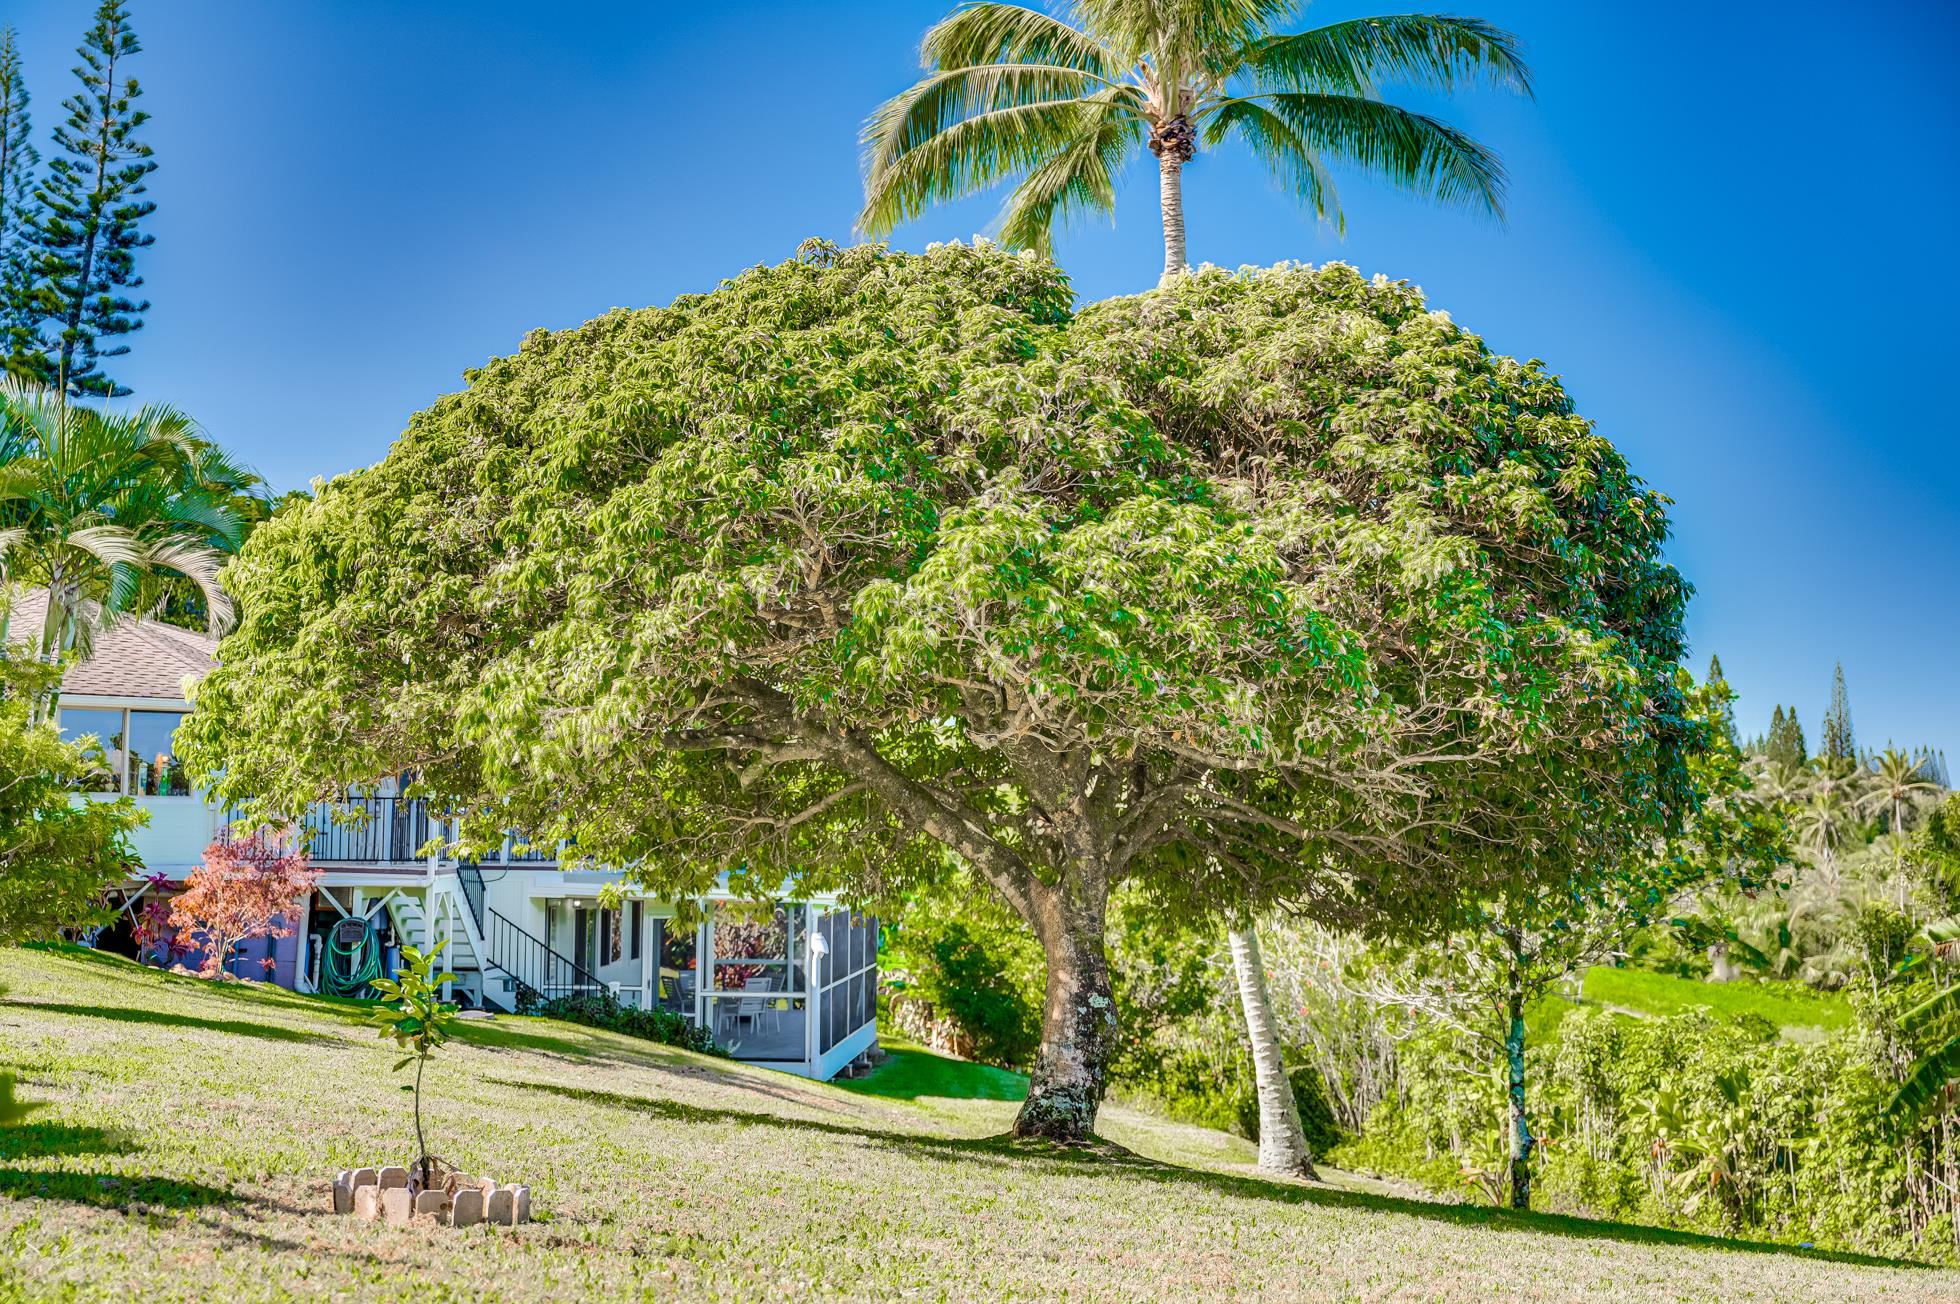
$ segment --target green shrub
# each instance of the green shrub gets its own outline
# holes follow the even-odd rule
[[[1535,1129],[1543,1141],[1533,1188],[1540,1208],[1713,1233],[1952,1262],[1951,1195],[1919,1175],[1960,1163],[1960,1128],[1951,1114],[1902,1137],[1888,1120],[1885,1105],[1892,1089],[1883,1040],[1866,1025],[1785,1040],[1775,1022],[1751,1011],[1725,1017],[1706,1009],[1644,1019],[1587,1007],[1570,1012],[1527,1057]],[[1500,1157],[1501,1085],[1489,1066],[1466,1056],[1454,1038],[1426,1033],[1402,1045],[1400,1091],[1376,1110],[1362,1136],[1341,1144],[1331,1158],[1339,1166],[1403,1175],[1440,1190],[1489,1194]],[[1884,1002],[1903,1005],[1913,994],[1886,991]]]
[[[641,1009],[625,1006],[607,992],[559,997],[537,1004],[534,1011],[537,1015],[598,1028],[707,1054],[722,1054],[708,1030],[693,1025],[678,1013],[661,1009]]]
[[[1019,1066],[1032,1062],[1039,1045],[1041,1028],[1040,989],[1032,991],[1008,975],[1012,964],[998,940],[979,936],[962,922],[952,922],[930,943],[934,980],[925,994],[942,1016],[952,1019],[972,1038],[975,1059],[992,1064]]]

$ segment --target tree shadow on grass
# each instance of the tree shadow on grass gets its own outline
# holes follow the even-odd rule
[[[133,1203],[169,1209],[184,1209],[237,1203],[237,1197],[230,1191],[197,1183],[158,1177],[136,1177],[113,1174],[0,1168],[0,1197],[58,1200],[100,1208],[122,1208]]]
[[[126,1007],[102,1007],[27,1000],[0,1002],[24,1010],[112,1020],[126,1023],[210,1031],[274,1041],[314,1045],[341,1045],[344,1039],[280,1026],[239,1020],[204,1019],[195,1016]]]
[[[120,982],[146,980],[157,987],[219,998],[241,1003],[275,1007],[353,1022],[364,1022],[372,1001],[297,992],[265,981],[216,981],[143,964],[124,956],[71,943],[34,943],[23,944],[22,948],[105,971],[104,975]]]
[[[591,1041],[582,1037],[586,1030],[577,1025],[556,1025],[540,1020],[544,1026],[566,1028],[566,1034],[526,1031],[480,1022],[463,1024],[456,1039],[486,1049],[513,1049],[548,1055],[580,1067],[599,1062],[657,1074],[667,1074],[806,1107],[823,1109],[831,1106],[815,1093],[777,1086],[766,1080],[798,1081],[778,1073],[747,1074],[731,1068],[742,1061],[698,1057],[661,1043],[628,1038],[626,1034],[593,1032]],[[606,1040],[615,1037],[634,1042],[631,1046],[620,1046]],[[508,1084],[524,1087],[537,1084],[511,1079]]]
[[[1785,1244],[1729,1239],[1692,1232],[1544,1213],[1524,1213],[1484,1206],[1456,1205],[1223,1174],[1162,1163],[1105,1141],[1068,1145],[1003,1136],[963,1139],[711,1107],[542,1082],[504,1081],[504,1085],[657,1116],[679,1122],[773,1127],[813,1132],[885,1146],[908,1153],[978,1163],[1048,1166],[1082,1176],[1107,1176],[1195,1187],[1207,1193],[1292,1204],[1390,1213],[1501,1232],[1525,1231],[1582,1239],[1792,1256],[1854,1266],[1935,1270],[1937,1265],[1842,1251],[1807,1249]]]
[[[128,1136],[96,1128],[43,1121],[23,1123],[0,1129],[0,1160],[42,1158],[60,1155],[121,1155],[133,1153],[139,1148]]]

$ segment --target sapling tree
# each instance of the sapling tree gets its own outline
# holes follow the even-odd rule
[[[433,1162],[426,1145],[420,1106],[420,1092],[428,1056],[448,1040],[457,1016],[457,1007],[439,999],[442,985],[456,981],[456,974],[433,972],[436,957],[448,941],[444,938],[426,953],[413,946],[402,947],[402,963],[393,979],[373,979],[370,985],[382,996],[383,1004],[370,1016],[383,1038],[392,1038],[406,1055],[392,1067],[397,1073],[412,1063],[415,1067],[414,1083],[401,1089],[413,1092],[418,1156],[413,1176],[416,1189],[425,1191],[433,1186]]]
[[[1647,847],[1569,863],[1563,875],[1549,882],[1524,872],[1489,898],[1464,905],[1464,926],[1442,945],[1413,949],[1380,976],[1370,997],[1382,1004],[1403,1005],[1455,1028],[1501,1064],[1508,1200],[1513,1208],[1529,1209],[1534,1147],[1527,1089],[1528,1006],[1554,985],[1620,952],[1640,928],[1684,924],[1676,915],[1700,893],[1724,889],[1752,892],[1770,885],[1789,857],[1786,825],[1779,811],[1755,798],[1740,753],[1721,728],[1726,684],[1693,691],[1692,701],[1703,747],[1690,758],[1694,814],[1678,832]]]
[[[224,977],[226,962],[239,942],[260,937],[291,937],[299,909],[320,878],[287,827],[268,827],[247,833],[239,828],[208,846],[200,865],[191,872],[184,890],[171,901],[169,923],[178,940],[202,949],[201,975],[208,978]]]
[[[749,270],[711,293],[529,339],[414,420],[381,465],[336,480],[257,530],[225,578],[244,611],[179,738],[194,777],[270,813],[394,773],[462,817],[464,855],[520,829],[679,898],[727,880],[754,899],[831,887],[870,898],[942,870],[948,850],[1030,925],[1046,956],[1043,1035],[1018,1133],[1067,1140],[1091,1134],[1118,1025],[1103,934],[1112,889],[1133,881],[1169,910],[1238,917],[1279,903],[1329,923],[1384,932],[1439,926],[1463,900],[1652,838],[1688,800],[1676,666],[1686,585],[1661,558],[1666,512],[1540,366],[1495,355],[1407,286],[1336,265],[1179,276],[1168,289],[1075,309],[1067,279],[1043,259],[951,244],[918,255],[812,245],[795,262]]]

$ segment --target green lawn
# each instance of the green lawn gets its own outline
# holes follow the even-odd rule
[[[573,1026],[508,1018],[477,1025],[429,1071],[429,1128],[436,1151],[477,1171],[533,1183],[540,1220],[520,1229],[387,1228],[327,1214],[325,1185],[335,1169],[411,1153],[410,1114],[387,1047],[358,1025],[359,1008],[248,986],[217,987],[83,954],[0,952],[0,1058],[23,1075],[22,1094],[51,1104],[26,1127],[0,1135],[0,1298],[134,1300],[776,1298],[1279,1298],[1948,1299],[1960,1297],[1960,1274],[1561,1218],[1524,1217],[1374,1194],[1351,1181],[1315,1188],[1253,1179],[1245,1141],[1114,1108],[1105,1114],[1106,1150],[1054,1151],[995,1140],[1012,1115],[1019,1079],[907,1049],[866,1080],[826,1087]]]
[[[1798,984],[1744,980],[1727,983],[1714,983],[1632,969],[1594,967],[1586,973],[1582,993],[1588,1001],[1641,1014],[1662,1015],[1678,1013],[1697,1006],[1706,1006],[1723,1015],[1759,1014],[1785,1030],[1806,1028],[1832,1030],[1848,1026],[1853,1015],[1842,995],[1815,992]]]

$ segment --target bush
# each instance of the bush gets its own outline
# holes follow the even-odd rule
[[[641,1009],[625,1006],[607,992],[559,997],[537,1004],[533,1011],[536,1015],[598,1028],[706,1054],[723,1054],[707,1030],[690,1024],[681,1014],[661,1009]]]
[[[1595,1008],[1574,1010],[1528,1056],[1535,1126],[1543,1143],[1533,1187],[1541,1207],[1650,1224],[1872,1253],[1955,1260],[1948,1191],[1916,1174],[1945,1171],[1960,1159],[1960,1120],[1948,1114],[1901,1135],[1885,1109],[1892,1087],[1881,1042],[1869,1026],[1791,1040],[1758,1014],[1721,1017],[1706,1009],[1638,1020]],[[1501,1083],[1488,1065],[1466,1059],[1452,1037],[1425,1033],[1402,1046],[1400,1090],[1374,1112],[1362,1137],[1341,1147],[1335,1164],[1408,1176],[1439,1190],[1496,1192],[1491,1176],[1501,1165]],[[1924,993],[1903,991],[1886,998],[1901,1005]]]

